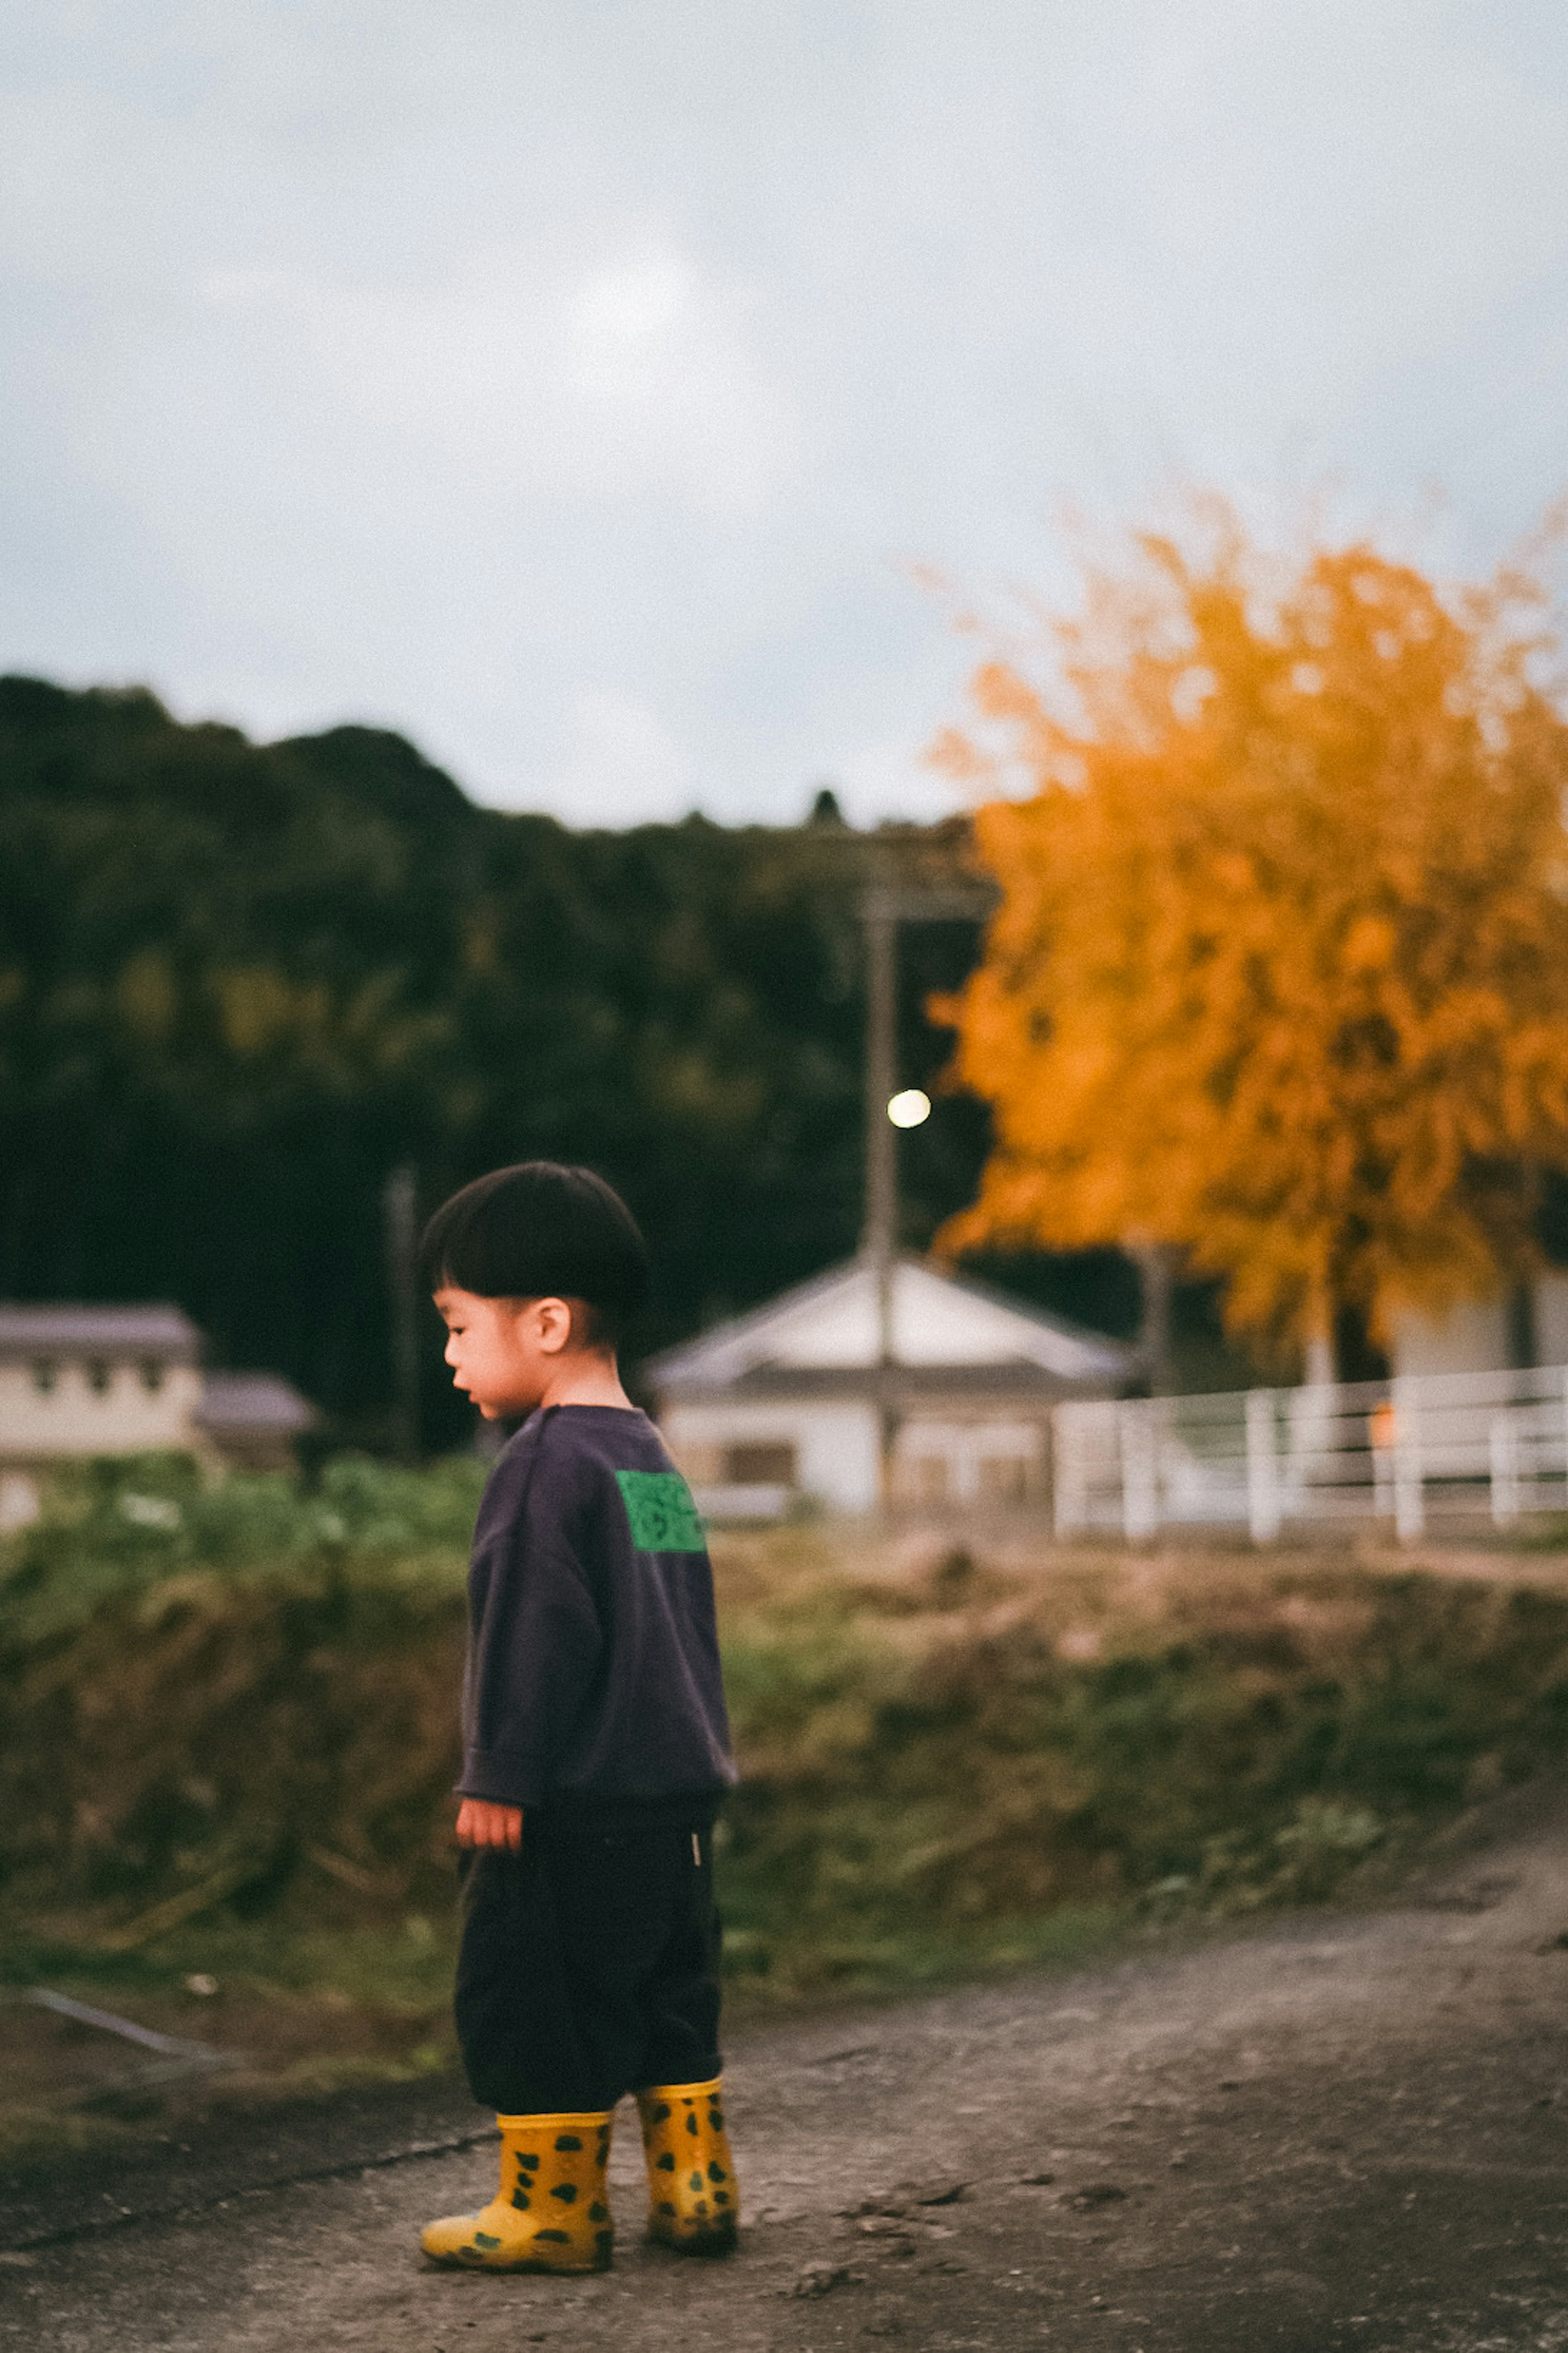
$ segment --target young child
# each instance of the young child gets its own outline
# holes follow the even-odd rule
[[[423,1248],[455,1381],[488,1419],[526,1418],[500,1457],[479,1506],[473,1544],[458,1824],[464,1910],[455,2003],[460,2049],[474,2097],[499,2111],[500,2187],[483,2211],[432,2222],[421,2244],[437,2263],[576,2274],[607,2266],[613,2243],[605,2175],[614,2109],[628,2090],[639,2099],[655,2239],[683,2253],[722,2254],[735,2244],[739,2204],[721,2106],[718,1923],[711,1895],[711,1832],[719,1797],[734,1778],[720,1672],[711,1575],[701,1521],[654,1427],[621,1388],[616,1345],[647,1293],[647,1249],[629,1211],[591,1171],[534,1162],[490,1173],[453,1196],[429,1223]]]

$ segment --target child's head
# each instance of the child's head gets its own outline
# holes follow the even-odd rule
[[[541,1400],[568,1358],[595,1357],[611,1367],[625,1328],[646,1300],[648,1272],[646,1245],[632,1216],[612,1187],[588,1169],[532,1161],[490,1173],[458,1191],[435,1213],[421,1245],[426,1275],[449,1331],[447,1356],[456,1379],[489,1419],[526,1411]]]

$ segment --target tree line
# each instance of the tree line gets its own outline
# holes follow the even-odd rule
[[[587,1161],[622,1187],[649,1233],[658,1274],[639,1348],[659,1345],[819,1271],[856,1247],[861,1195],[863,1015],[858,908],[867,842],[824,807],[799,827],[726,828],[700,818],[610,833],[481,808],[399,735],[357,726],[260,745],[229,726],[180,723],[144,689],[70,691],[32,677],[0,681],[0,1295],[29,1299],[174,1297],[205,1329],[217,1361],[281,1370],[328,1410],[339,1433],[374,1442],[384,1428],[391,1379],[383,1196],[389,1170],[413,1165],[422,1210],[482,1168],[533,1155]],[[987,1145],[987,1113],[973,1097],[951,1096],[902,1147],[906,1240],[919,1246],[973,1194]],[[923,1011],[932,989],[960,984],[978,953],[976,925],[948,922],[911,929],[901,943],[901,1078],[933,1087],[952,1041]],[[1033,1270],[1047,1296],[1092,1313],[1104,1268],[1094,1259]],[[426,1441],[447,1442],[459,1431],[434,1347],[426,1347]],[[953,829],[888,835],[906,858],[952,860],[963,848]]]
[[[1450,589],[1363,544],[1269,557],[1215,509],[1184,540],[1145,533],[1027,661],[983,665],[971,723],[942,752],[983,803],[973,821],[855,833],[825,798],[799,826],[723,828],[700,818],[611,832],[479,808],[401,736],[357,726],[259,745],[230,727],[178,723],[152,694],[0,678],[0,1295],[176,1299],[206,1329],[219,1361],[280,1369],[328,1410],[339,1437],[385,1437],[393,1387],[383,1194],[393,1169],[412,1167],[422,1210],[479,1170],[531,1155],[590,1162],[623,1189],[648,1232],[658,1273],[640,1354],[814,1274],[855,1249],[860,1220],[865,1119],[860,898],[869,878],[946,881],[988,869],[997,890],[992,920],[911,923],[900,936],[900,1080],[936,1093],[936,1116],[901,1140],[904,1236],[1109,1332],[1138,1328],[1141,1261],[1178,1274],[1178,1386],[1229,1386],[1250,1374],[1218,1330],[1287,1378],[1332,1352],[1342,1374],[1373,1371],[1402,1313],[1510,1288],[1526,1306],[1537,1270],[1568,1259],[1568,751],[1539,583],[1525,570]],[[444,1443],[463,1426],[431,1345],[425,1350],[425,1437]]]

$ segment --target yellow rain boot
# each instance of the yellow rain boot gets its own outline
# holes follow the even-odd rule
[[[613,2112],[497,2117],[501,2135],[500,2189],[496,2197],[479,2214],[447,2217],[426,2225],[420,2241],[424,2253],[437,2263],[510,2271],[585,2274],[608,2268],[614,2246],[605,2181]]]
[[[721,2077],[701,2084],[651,2087],[637,2094],[650,2192],[649,2237],[681,2253],[706,2255],[728,2254],[736,2244],[740,2199],[724,2126]]]

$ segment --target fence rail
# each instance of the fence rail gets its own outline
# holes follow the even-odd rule
[[[1384,1383],[1330,1384],[1203,1396],[1067,1403],[1054,1409],[1054,1521],[1059,1536],[1104,1530],[1138,1541],[1173,1527],[1245,1527],[1262,1545],[1294,1528],[1385,1520],[1402,1540],[1415,1539],[1436,1520],[1481,1520],[1505,1530],[1532,1514],[1568,1512],[1568,1366],[1408,1377]]]

